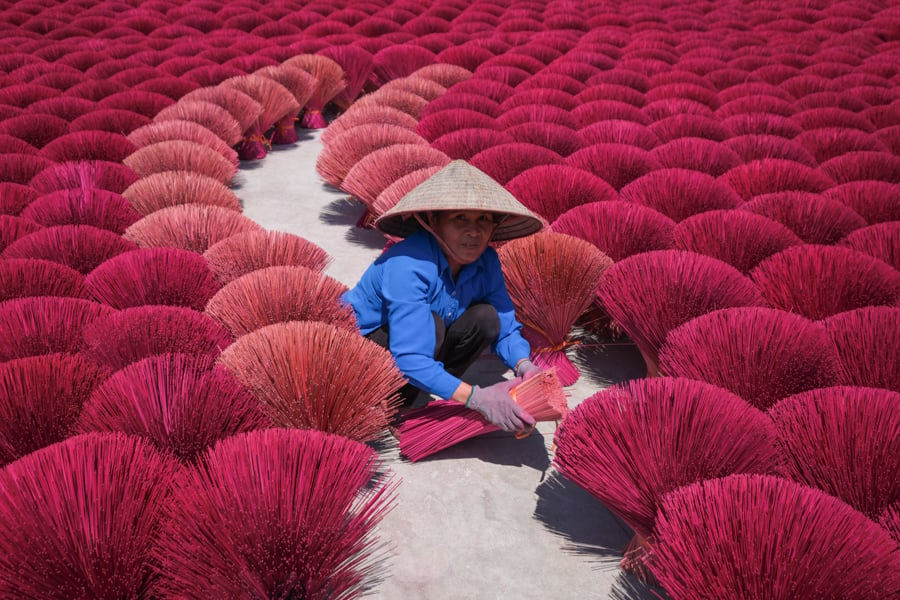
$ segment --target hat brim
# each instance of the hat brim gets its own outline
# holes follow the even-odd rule
[[[409,192],[393,207],[380,216],[374,223],[375,227],[387,235],[405,238],[421,227],[413,215],[418,213],[438,211],[479,210],[505,216],[490,239],[494,241],[504,241],[526,236],[539,231],[546,226],[546,222],[523,205],[507,190],[485,173],[463,160],[454,160]]]

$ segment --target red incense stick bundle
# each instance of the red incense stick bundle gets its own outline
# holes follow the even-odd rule
[[[424,407],[409,412],[398,430],[398,435],[401,453],[413,463],[463,441],[483,434],[499,431],[498,427],[490,423],[478,413],[457,402],[444,400],[434,400]],[[510,392],[515,401],[538,421],[560,421],[568,414],[567,400],[554,368],[539,373],[518,385]]]

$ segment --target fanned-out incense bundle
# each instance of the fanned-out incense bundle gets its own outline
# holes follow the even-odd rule
[[[562,385],[573,385],[580,375],[579,370],[566,355],[566,349],[578,342],[570,335],[575,322],[591,305],[604,273],[612,264],[612,260],[589,242],[576,237],[550,231],[545,231],[509,242],[498,250],[505,280],[518,319],[523,325],[522,334],[531,345],[531,360],[538,366],[544,368],[555,367]]]
[[[457,402],[444,400],[434,400],[424,407],[410,411],[398,429],[398,435],[401,453],[413,463],[470,438],[501,430],[476,412]],[[538,422],[562,420],[569,412],[566,396],[558,379],[555,367],[540,373],[519,384],[511,390],[511,397]]]
[[[325,128],[328,123],[322,115],[322,111],[326,105],[345,88],[347,84],[344,71],[339,63],[323,55],[307,54],[302,54],[282,62],[283,66],[299,68],[307,72],[316,78],[318,84],[305,107],[306,111],[302,115],[300,126],[309,129],[316,129]]]

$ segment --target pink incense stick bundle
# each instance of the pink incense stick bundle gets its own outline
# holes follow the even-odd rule
[[[66,190],[59,190],[39,197],[22,210],[21,217],[47,227],[70,225],[88,225],[121,234],[132,224],[141,218],[141,214],[136,211],[122,195],[106,190],[94,188],[74,188]]]
[[[878,519],[878,523],[896,540],[900,543],[900,500],[887,508]]]
[[[122,163],[98,160],[79,160],[62,162],[48,167],[35,176],[27,184],[42,194],[47,194],[60,190],[78,188],[86,189],[91,188],[97,188],[120,193],[139,179],[140,175]]]
[[[123,163],[142,177],[173,171],[186,171],[207,176],[227,185],[237,172],[237,167],[217,151],[205,145],[185,140],[167,140],[142,147],[124,159]]]
[[[329,102],[342,91],[344,90],[347,84],[344,71],[340,64],[324,55],[302,54],[282,62],[284,66],[299,68],[307,72],[316,78],[317,84],[314,92],[305,106],[306,110],[303,115],[300,123],[301,127],[312,129],[325,128],[328,123],[322,115],[322,111]]]
[[[0,215],[0,253],[19,239],[41,230],[43,226],[27,218],[17,216],[5,215]]]
[[[498,427],[488,422],[478,413],[457,402],[444,400],[435,400],[422,408],[409,412],[398,430],[401,453],[413,463],[468,439],[488,433],[499,431]],[[537,422],[562,420],[569,412],[566,396],[558,379],[555,368],[550,368],[512,388],[511,395]]]
[[[135,244],[110,231],[87,225],[65,225],[39,229],[18,238],[0,251],[4,260],[14,258],[47,260],[67,266],[86,275],[103,262],[119,254],[138,248]]]
[[[46,260],[45,259],[0,259],[0,303],[10,299],[38,296],[46,296],[80,298],[86,300],[90,298],[90,294],[85,284],[85,278],[81,273],[65,265]]]
[[[443,63],[435,63],[435,64],[424,66],[414,72],[417,76],[434,80],[443,86],[448,88],[471,77],[472,73],[465,68],[454,65]]]
[[[138,149],[134,143],[124,136],[118,133],[104,131],[90,130],[84,131],[71,132],[49,142],[40,150],[42,157],[58,162],[84,160],[120,161]]]
[[[861,513],[827,493],[772,475],[738,474],[723,478],[697,482],[669,494],[663,499],[659,510],[651,570],[662,587],[674,598],[835,598],[852,599],[896,597],[900,590],[898,574],[897,546],[887,532]]]
[[[0,596],[42,598],[121,598],[142,596],[151,579],[150,553],[155,547],[159,529],[170,501],[170,489],[179,472],[178,463],[136,437],[123,434],[92,433],[73,437],[31,453],[8,465],[0,473],[0,492],[4,498],[0,519]]]

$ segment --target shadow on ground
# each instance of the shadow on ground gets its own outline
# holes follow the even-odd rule
[[[656,586],[650,586],[642,582],[632,575],[620,570],[617,574],[612,586],[608,597],[613,600],[669,600],[670,596],[663,589]]]
[[[513,434],[500,432],[483,435],[464,441],[419,461],[423,463],[449,460],[476,459],[486,463],[508,466],[522,466],[531,468],[542,473],[546,473],[550,467],[550,457],[547,450],[546,440],[543,435],[536,431],[529,436],[518,440]]]
[[[595,562],[599,570],[616,571],[616,578],[608,596],[617,600],[643,600],[668,598],[660,588],[648,585],[630,574],[618,569],[618,564],[622,557],[622,551],[633,535],[633,531],[620,519],[586,491],[556,471],[552,472],[536,489],[537,501],[533,516],[549,530],[565,539],[564,551],[581,555]]]
[[[386,242],[385,235],[376,229],[363,228],[356,226],[366,209],[360,202],[353,200],[349,197],[345,197],[333,201],[323,208],[320,214],[320,220],[324,223],[348,228],[343,238],[348,242],[355,245],[375,249],[382,249]],[[330,191],[336,191],[326,184],[322,186]]]
[[[580,337],[582,343],[575,345],[570,353],[570,357],[585,379],[592,385],[600,389],[627,381],[646,377],[646,366],[636,346],[627,339],[613,341],[588,334]]]
[[[536,489],[537,499],[534,516],[548,529],[566,540],[566,551],[584,555],[606,565],[615,566],[621,558],[623,549],[633,536],[631,529],[600,502],[586,491],[557,472],[553,470],[548,476]]]

